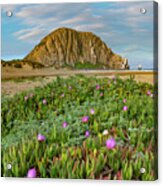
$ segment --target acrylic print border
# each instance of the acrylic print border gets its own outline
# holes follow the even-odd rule
[[[137,84],[134,80],[132,75],[127,81],[123,80],[117,76],[111,76],[108,78],[103,78],[87,77],[82,75],[78,75],[74,78],[66,79],[58,76],[53,83],[46,85],[48,89],[42,88],[35,89],[30,92],[24,92],[17,95],[9,100],[2,97],[2,120],[6,125],[9,123],[4,120],[9,120],[10,126],[8,126],[9,130],[14,143],[19,139],[21,144],[19,149],[12,147],[4,156],[4,138],[8,145],[12,140],[6,137],[8,132],[2,123],[2,169],[2,175],[5,177],[41,177],[66,178],[77,179],[81,178],[86,179],[108,179],[140,180],[154,180],[158,178],[157,135],[157,113],[155,116],[154,137],[153,141],[156,153],[153,155],[155,160],[153,173],[145,177],[141,176],[134,177],[131,176],[134,170],[130,162],[124,163],[118,162],[119,158],[124,157],[124,162],[132,154],[131,150],[126,152],[123,147],[132,148],[129,143],[129,138],[132,133],[137,136],[136,131],[140,133],[140,137],[145,138],[141,133],[142,128],[132,128],[131,124],[138,125],[132,118],[137,116],[132,106],[136,108],[136,104],[140,102],[138,98],[143,97],[144,106],[147,110],[146,104],[144,102],[145,99],[150,106],[149,111],[153,105],[156,112],[157,108],[157,88],[154,92],[152,86],[148,84]],[[158,14],[157,10],[158,5],[154,1],[153,5],[154,15],[154,33],[153,37],[154,55],[153,67],[157,70],[158,35],[157,30]],[[27,135],[29,132],[28,141],[20,135],[16,138],[14,133],[18,127],[20,131],[25,131],[25,127],[30,127],[22,134]],[[137,110],[138,116],[146,118],[148,123],[148,110],[143,111],[143,107],[141,113]],[[149,164],[148,154],[144,155],[138,152],[134,156],[146,158]],[[128,84],[131,84],[135,87],[140,87],[133,94]],[[57,33],[64,32],[69,32],[74,33],[74,30],[66,29],[59,29]],[[24,127],[16,126],[15,121],[20,122]],[[132,138],[132,142],[135,144],[140,140]],[[154,97],[156,104],[151,104],[151,100]],[[14,156],[16,161],[19,166],[12,162]],[[131,127],[125,128],[125,121]],[[123,167],[126,171],[122,171],[119,167]],[[105,160],[106,165],[101,168]],[[137,164],[133,161],[135,168],[139,163]],[[45,83],[45,78],[40,80]],[[106,118],[111,118],[107,123]],[[27,126],[30,119],[31,125]],[[12,125],[14,131],[10,131]],[[139,169],[143,173],[145,169]],[[19,69],[20,64],[15,67]],[[131,96],[133,99],[133,103],[131,103]],[[150,127],[148,134],[152,131]],[[144,144],[140,144],[139,149]],[[117,73],[114,70],[112,74]],[[157,78],[153,80],[157,82]],[[27,166],[23,166],[25,162]],[[77,66],[82,66],[82,63]],[[85,74],[88,75],[88,70]],[[79,141],[80,146],[77,146]],[[6,102],[3,104],[4,99]],[[4,80],[2,83],[6,83]],[[23,140],[20,140],[21,136]],[[92,98],[94,96],[95,100]]]

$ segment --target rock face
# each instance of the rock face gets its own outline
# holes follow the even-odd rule
[[[80,32],[72,29],[66,28],[59,28],[45,37],[41,41],[24,59],[29,61],[36,62],[40,63],[46,67],[53,66],[59,68],[67,65],[68,66],[74,67],[77,62],[82,64],[86,63],[90,63],[93,65],[102,64],[103,68],[114,69],[127,69],[129,68],[127,59],[123,58],[118,55],[113,53],[111,49],[107,47],[107,45],[97,36],[90,32]]]

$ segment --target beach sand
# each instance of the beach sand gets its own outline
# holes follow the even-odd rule
[[[158,74],[157,71],[131,70],[123,70],[125,71],[117,70],[71,70],[63,69],[58,70],[51,68],[38,69],[34,70],[28,69],[5,68],[4,68],[2,68],[1,80],[1,91],[2,95],[13,95],[20,92],[27,90],[34,89],[32,88],[43,86],[48,83],[52,81],[58,76],[65,78],[66,78],[70,76],[78,74],[82,74],[88,76],[95,76],[99,78],[107,77],[108,78],[113,76],[118,75],[122,78],[129,78],[130,76],[134,77],[135,80],[139,82],[146,82],[152,84],[157,83],[157,78]]]

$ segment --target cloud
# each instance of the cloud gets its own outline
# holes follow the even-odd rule
[[[53,4],[52,6],[49,4],[35,4],[31,5],[26,5],[22,7],[19,11],[20,12],[17,12],[16,16],[21,17],[19,18],[24,18],[28,19],[29,16],[29,18],[34,17],[32,18],[44,17],[46,15],[55,11],[57,11],[57,7],[60,7],[60,5],[54,6]]]
[[[104,26],[102,23],[98,23],[96,24],[85,24],[76,26],[75,29],[80,31],[84,31],[95,30],[101,28],[105,27]]]
[[[39,40],[40,39],[40,35],[42,35],[42,37],[45,33],[46,32],[45,29],[35,28],[31,28],[29,29],[25,29],[15,32],[13,35],[17,37],[18,40],[28,41],[29,42],[33,42],[33,41],[35,42]]]
[[[78,23],[85,20],[85,17],[81,17],[83,16],[81,14],[80,16],[71,18],[60,22],[62,23],[60,24],[69,24]]]

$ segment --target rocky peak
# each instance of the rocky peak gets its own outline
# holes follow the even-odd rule
[[[47,67],[52,66],[59,68],[65,66],[69,66],[74,67],[77,62],[82,64],[89,63],[93,65],[100,65],[105,68],[112,69],[128,69],[128,63],[127,59],[122,58],[121,56],[114,53],[99,37],[94,34],[90,32],[84,32],[78,31],[68,28],[59,28],[51,33],[41,40],[41,41],[25,58],[25,60],[41,63],[43,65]]]

